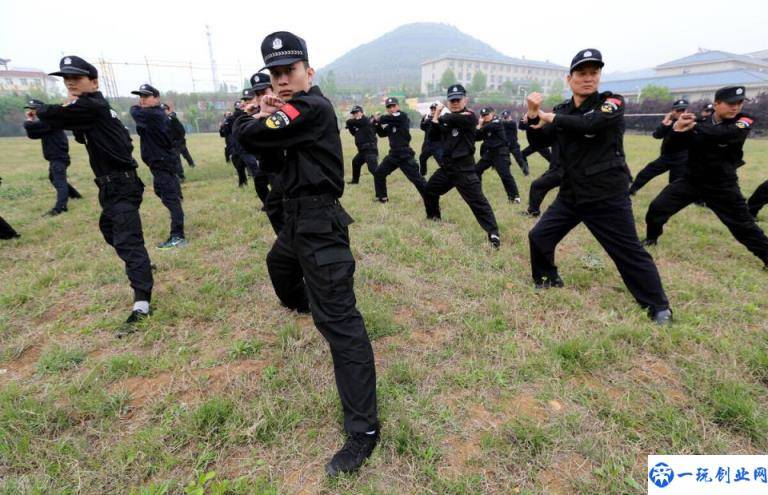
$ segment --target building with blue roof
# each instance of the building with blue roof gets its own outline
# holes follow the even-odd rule
[[[716,90],[726,85],[745,85],[748,98],[755,97],[761,93],[768,92],[768,63],[765,51],[742,55],[716,50],[702,50],[697,53],[661,64],[653,68],[653,73],[642,77],[622,78],[607,78],[601,82],[601,90],[608,90],[621,94],[628,99],[641,99],[643,89],[650,84],[667,88],[674,98],[685,98],[691,101],[712,99]]]

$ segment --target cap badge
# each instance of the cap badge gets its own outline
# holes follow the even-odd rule
[[[66,65],[71,65],[72,61],[71,62],[71,58],[67,57],[62,62]]]
[[[592,56],[592,52],[588,50],[583,53],[583,58],[589,57]]]
[[[736,94],[739,95],[743,94],[743,89],[741,88],[737,88],[736,90]]]
[[[282,48],[283,47],[283,43],[281,39],[279,38],[274,38],[273,42],[272,43],[272,47],[274,50],[278,50]]]

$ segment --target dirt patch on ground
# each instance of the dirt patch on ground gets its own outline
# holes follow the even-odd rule
[[[7,363],[0,364],[0,379],[0,383],[7,380],[17,380],[26,378],[33,374],[35,370],[36,364],[42,352],[42,344],[34,344],[26,347],[20,352],[19,356]]]
[[[679,377],[679,373],[672,368],[669,364],[655,356],[641,356],[633,361],[633,366],[630,372],[635,380],[654,388],[661,388],[665,396],[670,400],[677,404],[681,404],[686,402],[688,398],[685,388]]]
[[[572,481],[587,481],[591,476],[593,467],[592,462],[579,454],[574,452],[555,454],[549,466],[549,467],[539,472],[537,478],[545,494],[550,495],[571,495],[575,492],[572,486]]]
[[[439,467],[441,474],[451,477],[456,477],[463,474],[472,461],[481,457],[480,434],[476,433],[467,438],[462,437],[457,435],[453,435],[445,438],[442,443],[442,450],[444,457],[443,461]]]
[[[209,368],[190,370],[183,370],[174,373],[166,372],[149,377],[133,377],[117,382],[111,386],[111,392],[126,391],[130,394],[130,400],[128,404],[131,409],[138,409],[154,398],[164,396],[170,393],[179,393],[185,402],[197,402],[199,398],[209,395],[214,395],[234,381],[241,378],[260,374],[267,365],[268,361],[258,361],[248,360],[225,364]]]

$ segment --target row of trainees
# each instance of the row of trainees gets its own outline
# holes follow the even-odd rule
[[[346,442],[325,466],[329,475],[357,470],[372,453],[380,436],[377,408],[375,361],[363,319],[356,307],[353,279],[356,264],[350,248],[349,226],[353,221],[339,202],[345,188],[341,140],[333,105],[314,84],[305,41],[289,32],[275,32],[263,39],[261,51],[272,80],[261,96],[254,97],[231,122],[231,134],[244,151],[258,157],[262,172],[275,175],[266,203],[278,197],[282,224],[266,259],[269,276],[279,300],[288,309],[312,315],[314,323],[329,344],[343,413]],[[548,113],[541,108],[542,94],[529,94],[525,128],[529,142],[538,148],[552,147],[552,159],[563,170],[559,194],[529,233],[532,273],[535,286],[542,289],[564,285],[553,259],[557,243],[573,228],[583,221],[614,261],[630,291],[656,324],[671,324],[672,313],[653,259],[639,242],[629,197],[630,176],[623,151],[624,103],[622,96],[598,91],[603,58],[596,49],[581,50],[572,61],[568,82],[574,96]],[[103,234],[124,261],[136,300],[128,325],[147,317],[152,287],[151,267],[142,236],[138,211],[143,186],[135,173],[130,137],[99,92],[95,69],[81,59],[66,56],[57,75],[64,75],[69,95],[66,105],[43,105],[38,111],[39,119],[82,134],[100,190]],[[722,203],[709,179],[735,176],[735,170],[742,162],[741,150],[753,121],[740,113],[744,87],[727,87],[717,92],[712,119],[701,122],[684,113],[674,124],[669,138],[672,149],[687,149],[686,187],[708,192],[702,195],[708,206]],[[458,84],[448,88],[446,114],[439,104],[432,119],[444,150],[440,168],[426,181],[417,182],[429,218],[439,218],[439,196],[455,186],[486,230],[495,219],[481,188],[474,159],[478,119],[467,107],[467,92]],[[398,164],[414,158],[403,147],[395,111],[378,118],[377,133],[390,139],[390,152],[385,159]],[[768,241],[753,221],[749,226],[755,240],[768,249]]]
[[[160,103],[159,91],[150,85],[145,84],[131,93],[139,96],[139,104],[131,107],[130,113],[136,124],[137,131],[141,138],[141,156],[152,172],[155,192],[171,214],[171,230],[168,239],[157,246],[162,249],[185,245],[183,222],[182,197],[180,185],[185,179],[181,158],[183,156],[191,168],[196,166],[187,147],[185,128],[168,104]],[[67,169],[70,165],[69,142],[64,128],[38,118],[38,110],[45,105],[41,100],[31,99],[26,103],[24,128],[29,138],[40,140],[44,159],[49,162],[49,179],[55,190],[56,196],[54,207],[47,211],[43,216],[57,216],[68,211],[68,200],[83,198],[72,184],[68,182]],[[81,142],[85,135],[75,129],[75,139]],[[13,237],[20,237],[14,230]],[[4,231],[0,230],[0,236],[5,235]]]

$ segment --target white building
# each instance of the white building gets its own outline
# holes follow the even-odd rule
[[[456,76],[456,82],[468,86],[477,72],[482,72],[486,77],[486,89],[493,90],[499,90],[505,82],[510,82],[518,86],[528,87],[535,82],[543,88],[544,93],[548,93],[554,82],[559,81],[564,82],[565,78],[568,73],[568,68],[551,63],[503,56],[498,58],[491,59],[451,55],[447,55],[421,63],[421,92],[427,94],[435,93],[441,91],[440,84],[441,79],[446,70],[450,69]]]
[[[43,70],[28,68],[12,68],[5,69],[4,66],[0,66],[0,94],[24,94],[36,89],[50,93],[59,93],[60,83],[56,78],[49,76]]]
[[[620,94],[627,98],[642,99],[642,89],[649,85],[664,87],[669,90],[673,98],[685,98],[691,101],[712,99],[716,90],[724,86],[735,85],[745,85],[747,97],[752,98],[768,91],[768,51],[764,50],[743,55],[716,50],[701,50],[694,54],[658,65],[640,77],[628,77],[606,78],[600,83],[601,90],[609,90]]]

